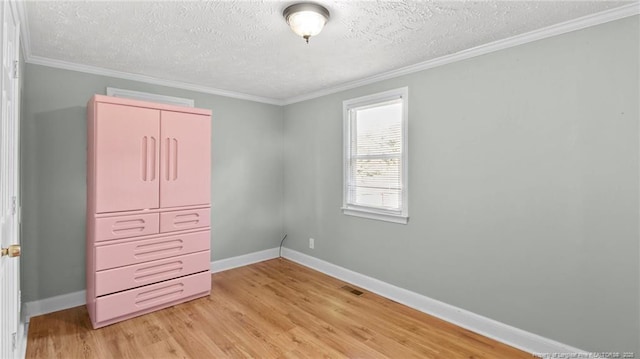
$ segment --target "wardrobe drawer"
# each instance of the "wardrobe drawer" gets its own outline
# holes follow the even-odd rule
[[[210,251],[206,251],[196,253],[138,264],[134,265],[97,272],[95,286],[96,296],[104,295],[117,292],[124,290],[158,282],[204,271],[208,271],[210,267]]]
[[[97,298],[96,301],[96,322],[104,322],[124,316],[131,317],[135,316],[135,312],[145,312],[151,309],[157,309],[171,305],[189,298],[208,293],[211,288],[211,274],[207,272],[196,274],[138,288]]]
[[[180,211],[164,212],[160,214],[160,232],[169,232],[195,228],[210,226],[210,208],[205,208],[203,209],[186,210]]]
[[[95,223],[96,241],[101,241],[147,235],[159,233],[159,213],[153,213],[151,214],[141,214],[122,216],[97,218]]]
[[[98,246],[95,249],[95,270],[102,270],[135,264],[207,250],[210,248],[210,231],[205,231],[193,233],[173,235],[110,245]]]

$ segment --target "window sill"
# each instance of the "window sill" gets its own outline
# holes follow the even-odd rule
[[[342,210],[345,215],[360,217],[370,219],[383,221],[401,224],[407,224],[409,217],[407,216],[367,210],[350,208],[346,207],[342,207]]]

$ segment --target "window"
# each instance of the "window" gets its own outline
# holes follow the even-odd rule
[[[406,224],[408,220],[407,167],[408,90],[406,87],[343,102],[344,120],[344,187],[343,214]]]

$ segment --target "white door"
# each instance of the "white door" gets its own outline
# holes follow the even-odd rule
[[[13,245],[19,245],[19,145],[19,118],[18,114],[19,102],[18,98],[19,92],[17,76],[17,68],[19,52],[19,34],[17,17],[9,1],[1,1],[0,8],[2,19],[1,35],[2,41],[1,55],[2,61],[0,80],[1,102],[0,131],[0,243],[3,250],[0,259],[0,358],[17,358],[19,354],[17,346],[22,337],[18,330],[20,326],[19,271],[19,247],[9,247]]]

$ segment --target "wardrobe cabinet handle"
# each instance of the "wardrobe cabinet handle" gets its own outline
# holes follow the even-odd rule
[[[150,157],[150,166],[151,182],[155,181],[156,177],[156,157],[157,159],[156,141],[155,137],[151,136],[150,139],[151,150],[149,152],[148,150]]]
[[[165,165],[166,163],[165,177],[166,181],[173,181],[177,180],[178,176],[178,142],[176,138],[171,138],[167,137],[166,140]]]
[[[142,181],[147,181],[147,177],[148,155],[148,145],[147,136],[143,136],[141,140],[141,177]]]
[[[166,144],[165,163],[165,177],[166,181],[170,181],[170,162],[171,164],[170,157],[170,153],[171,155],[170,148],[170,138],[166,137]]]
[[[173,179],[174,181],[178,179],[178,142],[176,138],[173,138],[173,145],[174,143],[173,150]]]

